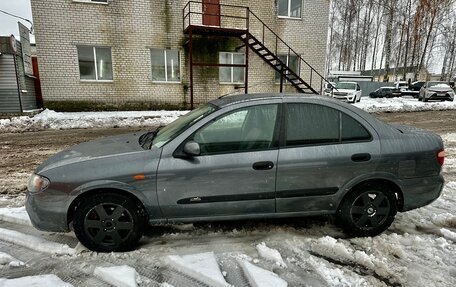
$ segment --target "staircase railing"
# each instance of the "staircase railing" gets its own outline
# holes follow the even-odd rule
[[[313,91],[322,94],[323,90],[323,83],[330,83],[298,53],[289,45],[248,7],[235,5],[203,3],[198,1],[188,1],[183,10],[183,31],[190,26],[213,26],[204,24],[204,17],[218,17],[219,21],[215,27],[226,29],[244,30],[259,41],[272,52],[276,57],[287,56],[288,61],[284,64],[290,68],[290,62],[291,58],[298,60],[298,67],[294,72],[311,87]],[[216,12],[207,12],[206,8],[214,8],[210,5],[216,5],[218,9],[208,9]],[[282,79],[285,76],[281,74]],[[287,73],[286,71],[281,73]]]

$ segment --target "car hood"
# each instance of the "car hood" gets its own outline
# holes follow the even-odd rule
[[[139,145],[138,140],[142,132],[134,133],[101,138],[99,139],[86,142],[73,146],[58,153],[44,161],[36,170],[36,173],[38,173],[51,169],[66,165],[105,157],[109,157],[117,155],[144,151],[144,149]]]
[[[451,88],[447,87],[440,87],[436,86],[434,87],[429,87],[428,90],[430,92],[453,92],[453,90]]]
[[[349,89],[341,89],[337,88],[339,89],[335,90],[335,92],[349,93],[353,93],[357,91]]]

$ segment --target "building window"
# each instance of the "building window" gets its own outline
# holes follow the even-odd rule
[[[112,80],[113,78],[111,51],[111,47],[77,46],[80,76],[80,80],[92,80],[99,81]]]
[[[151,49],[151,54],[152,76],[152,81],[157,82],[180,82],[180,62],[179,51],[175,50],[161,49]]]
[[[244,83],[245,73],[245,67],[219,67],[219,79],[220,83],[231,83],[229,84],[238,83]],[[238,64],[245,65],[245,57],[244,53],[219,52],[219,64]]]
[[[285,54],[287,55],[278,55],[278,58],[284,63],[294,72],[298,75],[299,75],[300,63],[300,58],[296,55],[289,55]],[[275,79],[277,83],[280,82],[280,73],[278,72],[276,72]]]
[[[302,4],[302,0],[278,0],[278,16],[281,17],[297,18],[301,18]]]

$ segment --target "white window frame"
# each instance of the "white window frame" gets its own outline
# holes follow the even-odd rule
[[[234,69],[235,67],[228,67],[229,68],[230,68],[230,82],[222,82],[219,78],[219,83],[222,84],[244,84],[245,82],[245,76],[246,70],[245,72],[245,67],[243,67],[244,71],[244,76],[242,82],[234,82]],[[234,59],[234,55],[243,55],[243,59],[244,59],[243,63],[245,66],[245,53],[233,52],[219,52],[219,54],[223,54],[222,53],[226,54],[230,54],[231,57],[230,62],[229,64],[233,65]],[[228,68],[226,67],[224,67],[224,68]],[[221,66],[220,68],[222,68]]]
[[[282,54],[281,53],[277,54],[278,57],[282,56],[286,56],[286,61],[285,65],[289,67],[289,61],[290,57],[288,56],[294,56],[295,54],[293,53],[292,55],[286,54]],[[301,68],[301,62],[300,55],[298,55],[298,66],[296,71],[294,72],[300,76]],[[279,79],[274,78],[275,84],[280,84],[280,76]],[[283,84],[291,84],[290,82],[285,79],[284,80]],[[275,72],[277,73],[281,74],[279,72]],[[273,76],[276,77],[276,74]]]
[[[295,19],[297,20],[302,19],[303,9],[303,1],[301,0],[301,15],[300,17],[296,17],[290,16],[291,14],[291,1],[293,0],[288,0],[288,7],[287,16],[279,15],[278,7],[279,3],[279,2],[281,0],[277,1],[277,12],[278,18],[289,19]]]
[[[112,77],[113,79],[110,80],[98,79],[98,66],[96,54],[96,48],[109,48],[111,53],[111,66],[113,69],[112,56],[112,47],[108,46],[96,46],[84,45],[80,45],[76,47],[88,47],[92,48],[92,49],[94,56],[95,77],[95,79],[80,79],[81,82],[113,82],[114,77],[114,71],[112,68]],[[79,67],[79,56],[78,58],[78,69]],[[80,76],[81,78],[81,73]]]
[[[165,72],[165,80],[157,80],[159,81],[153,80],[152,61],[152,57],[150,56],[151,57],[151,63],[150,61],[151,67],[151,78],[153,83],[159,83],[176,84],[180,84],[182,81],[182,75],[180,75],[180,79],[178,81],[174,81],[168,80],[168,76],[167,71],[168,71],[167,64],[167,51],[177,51],[178,55],[178,61],[179,61],[178,65],[179,69],[179,74],[182,69],[181,64],[181,59],[180,50],[174,49],[155,48],[150,48],[149,51],[150,55],[151,55],[151,53],[152,49],[158,50],[162,50],[164,54],[164,60],[165,66],[164,64]]]
[[[84,3],[97,4],[104,5],[108,5],[111,0],[107,0],[102,2],[102,1],[86,0],[71,0],[74,2]]]

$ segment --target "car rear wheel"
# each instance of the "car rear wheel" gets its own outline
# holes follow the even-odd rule
[[[351,191],[343,200],[338,211],[338,222],[341,228],[348,234],[356,236],[374,236],[379,234],[386,230],[392,223],[397,212],[396,198],[394,193],[387,187],[382,185],[364,184]]]
[[[74,231],[80,242],[90,250],[101,252],[123,251],[132,250],[142,236],[146,220],[144,208],[140,205],[136,204],[128,198],[122,195],[111,193],[105,193],[92,196],[86,199],[75,211],[73,223]]]

